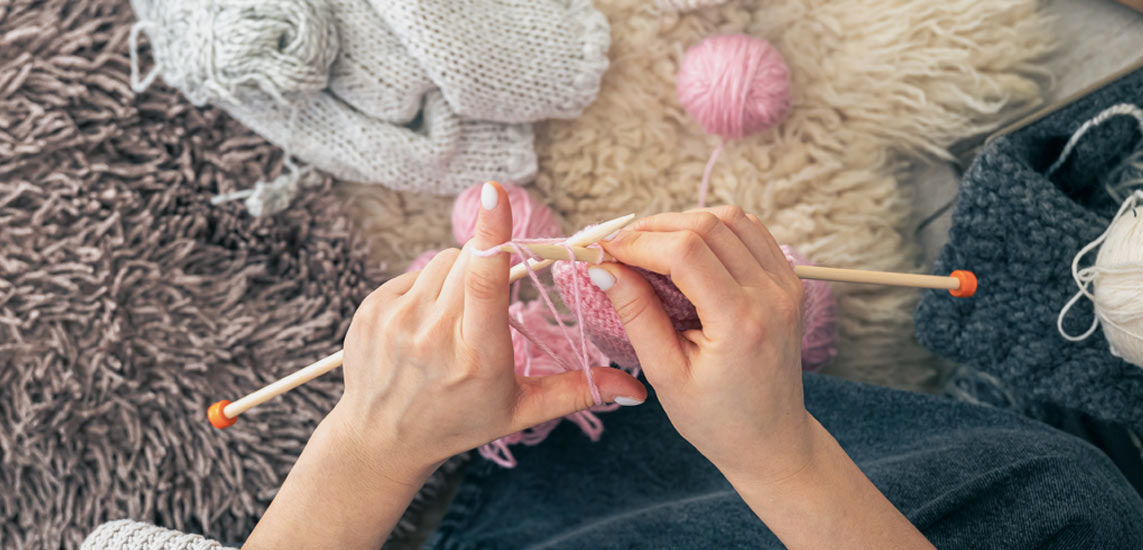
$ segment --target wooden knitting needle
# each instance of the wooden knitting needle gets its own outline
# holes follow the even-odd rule
[[[552,244],[518,243],[520,247],[526,249],[539,258],[556,261],[569,259],[569,248],[576,260],[592,263],[615,260],[600,248],[570,247],[566,248],[562,245]],[[502,252],[517,253],[517,249],[512,244],[506,244],[499,247]]]
[[[208,410],[208,419],[213,426],[220,429],[227,428],[236,422],[239,415],[254,407],[310,381],[342,365],[344,350],[340,350],[316,362],[259,389],[233,402],[221,400],[211,405]],[[633,213],[603,223],[568,238],[566,244],[572,247],[592,254],[584,260],[596,262],[601,252],[597,249],[590,249],[585,247],[604,238],[625,226],[635,218]],[[527,276],[528,268],[521,262],[510,270],[509,281],[514,282]],[[550,259],[529,259],[528,263],[533,271],[544,269],[555,262]],[[563,260],[569,259],[567,249],[560,245],[544,245],[553,247],[563,254],[556,259]],[[514,248],[509,247],[508,252],[515,252]]]
[[[976,278],[970,271],[958,270],[947,276],[930,275],[825,267],[809,265],[796,265],[794,270],[798,277],[804,279],[879,285],[912,287],[949,290],[952,295],[958,297],[968,297],[974,295],[976,288]],[[568,260],[569,250],[560,245],[534,244],[520,244],[538,257],[553,260]],[[577,260],[595,263],[615,260],[599,248],[569,247]],[[507,252],[517,252],[511,245],[504,245],[500,249]]]

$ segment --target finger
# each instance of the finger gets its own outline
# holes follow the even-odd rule
[[[777,243],[765,228],[752,222],[748,214],[739,207],[734,205],[721,205],[697,210],[709,212],[719,218],[741,241],[762,268],[773,275],[776,270],[784,269],[785,258]]]
[[[694,305],[705,330],[715,329],[721,332],[725,329],[733,329],[734,320],[728,318],[727,311],[738,310],[745,298],[745,290],[729,273],[726,268],[702,238],[692,231],[654,232],[621,230],[615,238],[600,243],[606,251],[621,263],[640,267],[659,274],[668,275],[679,289]]]
[[[475,247],[470,243],[465,245],[456,261],[452,266],[444,281],[437,299],[438,304],[447,304],[451,306],[462,307],[463,305],[466,274],[471,256],[471,251]]]
[[[651,380],[662,374],[671,375],[686,367],[686,355],[672,322],[666,313],[660,300],[646,280],[634,270],[616,263],[605,263],[588,269],[591,281],[606,294],[615,310],[644,371]]]
[[[468,342],[490,341],[508,334],[507,310],[509,301],[509,261],[508,254],[502,253],[484,257],[470,253],[465,277],[464,310],[462,325],[462,333]],[[488,182],[482,187],[480,208],[474,236],[469,242],[475,250],[485,250],[511,240],[512,218],[508,198],[502,187],[496,182]]]
[[[390,279],[384,283],[377,289],[373,292],[386,296],[401,296],[410,290],[422,271],[418,270],[404,273]]]
[[[630,229],[640,231],[672,232],[677,231],[691,231],[700,235],[734,279],[742,285],[757,285],[766,274],[756,257],[736,234],[714,213],[706,211],[693,211],[685,213],[663,213],[636,220]]]
[[[801,288],[801,281],[794,271],[790,262],[774,237],[756,215],[746,213],[746,218],[755,229],[754,234],[765,241],[765,246],[771,250],[775,251],[774,259],[763,263],[763,267],[773,274],[789,288]]]
[[[521,390],[514,417],[512,431],[517,431],[591,407],[595,404],[588,378],[584,371],[571,371],[554,375],[537,377],[517,377]],[[637,405],[646,401],[647,393],[645,386],[626,372],[610,367],[593,367],[590,372],[604,403],[617,402],[622,405]]]
[[[425,267],[421,269],[420,273],[406,295],[412,295],[426,299],[435,300],[440,292],[445,279],[457,261],[460,251],[454,248],[450,248],[437,253]]]

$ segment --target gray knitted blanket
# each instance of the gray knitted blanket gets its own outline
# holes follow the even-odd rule
[[[0,549],[76,548],[99,523],[128,517],[229,542],[244,539],[276,491],[315,426],[342,393],[340,373],[332,373],[245,415],[236,425],[222,432],[208,425],[204,411],[212,401],[241,395],[338,349],[357,303],[380,281],[333,193],[312,194],[278,217],[255,221],[236,204],[213,207],[210,197],[279,173],[281,152],[218,110],[195,108],[174,91],[157,85],[138,97],[128,88],[128,32],[134,16],[126,0],[52,0],[0,4]]]
[[[1143,69],[1031,125],[990,143],[965,174],[958,197],[949,240],[934,269],[943,275],[956,268],[973,270],[979,278],[979,290],[973,299],[957,299],[940,292],[928,292],[916,311],[916,330],[919,341],[934,352],[975,369],[993,382],[994,390],[1011,393],[1010,398],[1051,403],[1109,421],[1143,427],[1143,370],[1111,354],[1101,330],[1083,343],[1068,342],[1057,333],[1057,314],[1076,290],[1069,268],[1076,253],[1105,230],[1119,206],[1104,187],[1132,174],[1122,169],[1123,160],[1143,147],[1137,120],[1120,116],[1092,129],[1051,179],[1043,176],[1075,129],[1104,109],[1118,103],[1143,104]],[[1090,302],[1083,301],[1069,313],[1064,327],[1075,335],[1087,329],[1093,314]]]

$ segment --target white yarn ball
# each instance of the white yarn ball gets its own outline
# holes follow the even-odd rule
[[[325,0],[180,0],[176,1],[134,0],[152,43],[153,55],[165,81],[183,92],[193,103],[200,105],[217,101],[267,100],[266,95],[279,102],[289,102],[292,97],[316,94],[327,87],[331,67],[339,51],[339,39],[333,15]]]
[[[1109,227],[1106,238],[1100,247],[1095,264],[1097,271],[1093,280],[1094,288],[1094,305],[1112,353],[1138,366],[1143,366],[1143,208],[1135,206],[1116,219]]]
[[[1061,311],[1058,320],[1058,328],[1061,335],[1070,341],[1081,341],[1090,336],[1101,326],[1112,354],[1138,366],[1143,366],[1143,191],[1135,191],[1123,204],[1104,234],[1081,249],[1073,260],[1072,273],[1079,290]],[[1095,316],[1089,329],[1075,337],[1064,330],[1063,321],[1071,307],[1085,296],[1093,301]],[[1093,266],[1078,269],[1081,259],[1097,247],[1099,251]]]

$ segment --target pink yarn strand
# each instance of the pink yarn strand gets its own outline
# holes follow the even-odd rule
[[[565,248],[573,265],[576,261],[572,247],[566,244],[566,240],[556,239],[516,239],[488,249],[473,251],[477,256],[490,256],[501,252],[500,247],[508,244],[524,259],[524,265],[530,279],[536,287],[542,300],[548,308],[569,346],[578,356],[580,367],[585,374],[592,396],[594,404],[598,406],[603,404],[602,397],[594,380],[588,355],[586,334],[583,323],[578,321],[582,316],[582,300],[578,287],[575,292],[575,316],[579,333],[580,345],[578,349],[562,317],[554,305],[547,290],[540,280],[538,275],[527,260],[537,257],[521,243],[557,242]],[[565,367],[568,371],[572,370],[564,359],[557,356],[552,350],[537,339],[520,323],[509,318],[509,324],[524,336],[526,340]]]
[[[602,404],[602,399],[597,386],[593,378],[593,374],[589,363],[584,323],[578,321],[582,316],[582,299],[578,285],[575,290],[575,315],[580,338],[580,348],[581,360],[580,362],[592,394],[594,404],[598,406]],[[570,245],[564,244],[564,247],[567,251],[569,255],[569,260],[574,267],[575,263],[575,255]],[[546,292],[544,289],[540,292]]]
[[[713,168],[723,149],[727,140],[723,140],[713,152],[705,167],[703,177],[700,186],[698,197],[698,208],[704,208],[709,186],[709,182]]]

